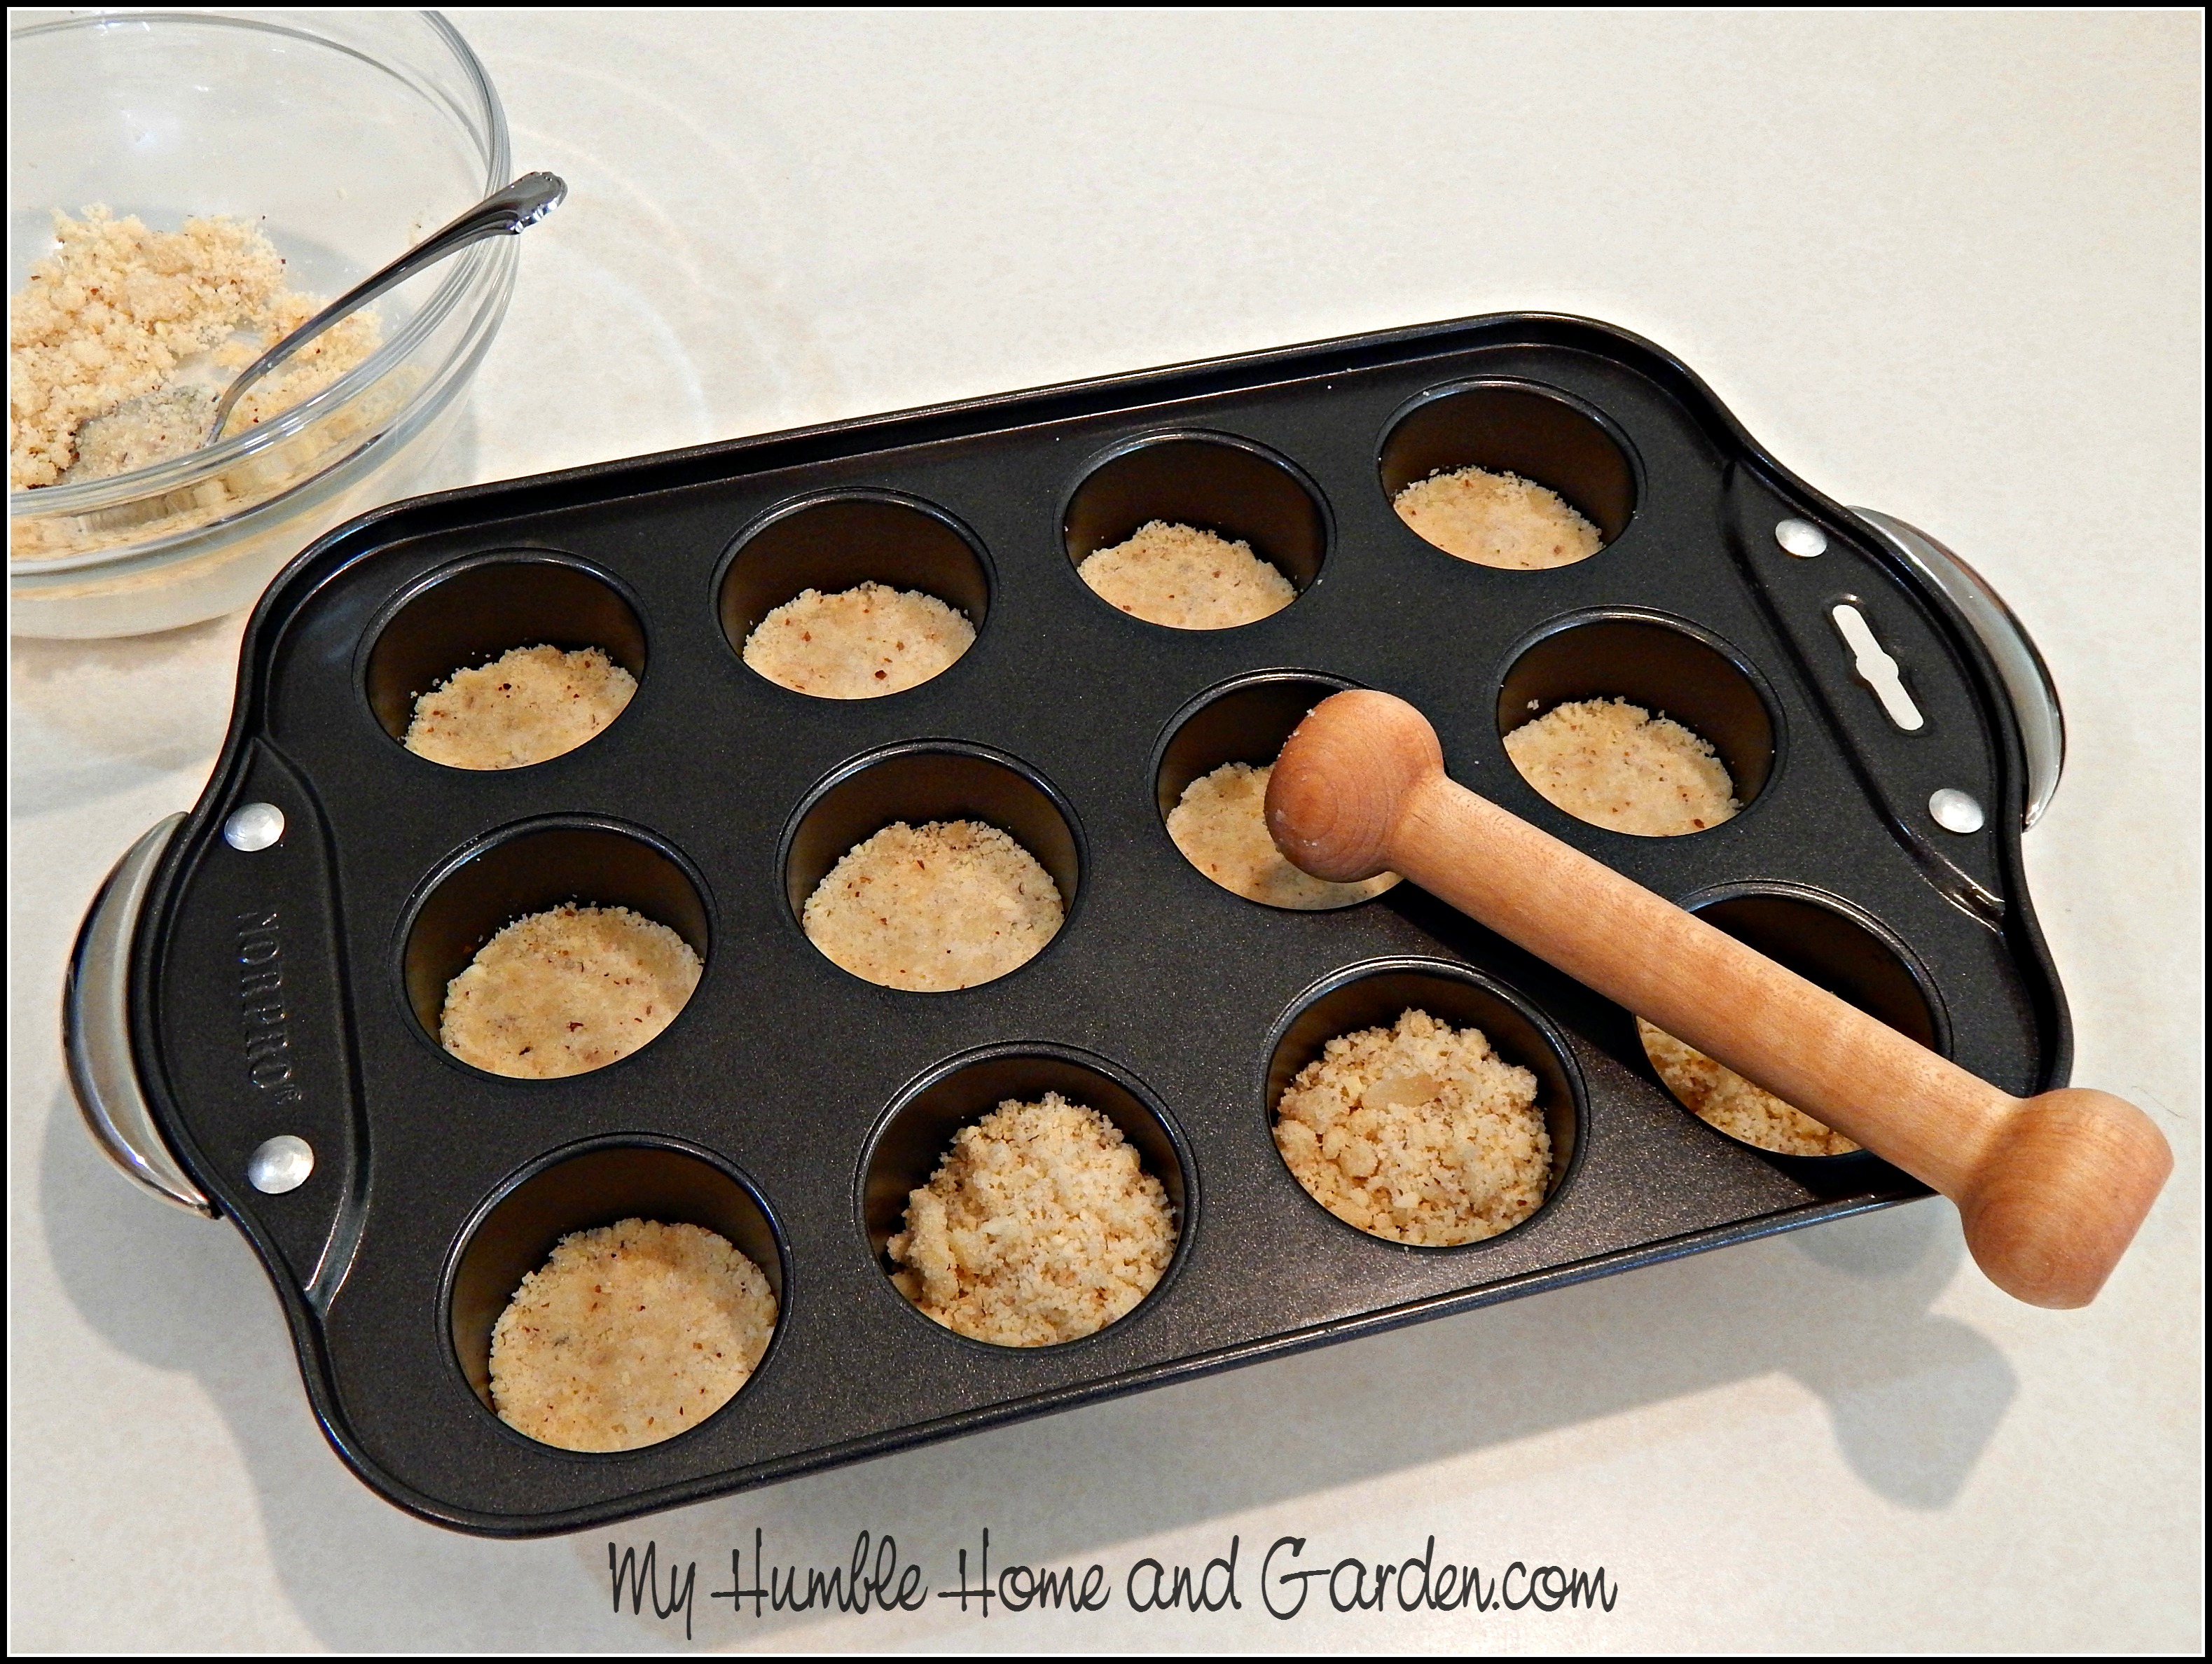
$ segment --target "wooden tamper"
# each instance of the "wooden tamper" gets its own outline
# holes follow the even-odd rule
[[[2137,1230],[2172,1165],[2166,1139],[2142,1111],[2109,1093],[2069,1087],[2021,1100],[1996,1089],[1631,880],[1449,779],[1434,730],[1413,707],[1386,693],[1341,692],[1315,708],[1285,744],[1267,786],[1267,824],[1285,857],[1315,878],[1349,883],[1394,870],[1500,934],[1924,1181],[1958,1205],[1970,1251],[1992,1282],[2024,1302],[2054,1309],[2084,1306],[2094,1297]]]

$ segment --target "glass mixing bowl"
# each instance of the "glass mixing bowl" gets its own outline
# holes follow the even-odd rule
[[[291,288],[332,297],[509,179],[508,131],[497,95],[471,50],[438,13],[366,10],[112,10],[9,14],[9,293],[21,291],[32,264],[53,249],[52,214],[97,205],[172,231],[188,216],[222,214],[256,221],[284,259]],[[422,488],[460,408],[459,398],[499,325],[514,286],[517,240],[502,236],[474,246],[380,300],[381,347],[355,369],[303,404],[197,453],[105,479],[9,491],[10,629],[34,636],[109,636],[157,630],[215,616],[251,602],[284,562],[340,520]]]

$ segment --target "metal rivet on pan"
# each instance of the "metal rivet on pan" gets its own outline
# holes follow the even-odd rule
[[[1802,558],[1815,557],[1824,553],[1827,546],[1827,538],[1820,527],[1806,520],[1792,518],[1779,521],[1773,531],[1778,545],[1789,554]]]
[[[1986,823],[1984,808],[1974,797],[1961,790],[1946,787],[1935,791],[1929,801],[1929,812],[1938,824],[1951,833],[1964,835],[1979,831]]]
[[[253,802],[240,806],[228,817],[222,833],[227,842],[241,852],[254,853],[270,847],[280,841],[285,829],[285,817],[280,807],[267,802]]]
[[[307,1181],[314,1167],[314,1153],[307,1140],[289,1133],[270,1138],[255,1149],[247,1163],[247,1177],[254,1187],[264,1193],[278,1194],[295,1190]]]

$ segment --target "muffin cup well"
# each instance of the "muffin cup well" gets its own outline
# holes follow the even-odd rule
[[[479,666],[519,647],[550,645],[566,651],[597,647],[642,683],[647,663],[647,640],[637,607],[607,575],[571,556],[549,550],[518,550],[478,555],[440,568],[409,588],[373,625],[362,671],[363,693],[378,724],[395,740],[404,740],[414,716],[416,701],[460,670]]]
[[[1255,555],[1277,568],[1301,594],[1319,578],[1328,551],[1330,526],[1319,488],[1285,458],[1251,441],[1220,434],[1189,432],[1154,434],[1121,446],[1093,464],[1069,495],[1062,513],[1062,539],[1068,560],[1078,567],[1096,551],[1119,544],[1152,520],[1185,525],[1249,544]]]
[[[888,1256],[888,1241],[902,1230],[910,1193],[927,1185],[951,1150],[955,1134],[1009,1100],[1034,1103],[1049,1091],[1104,1114],[1139,1152],[1146,1171],[1160,1181],[1174,1210],[1177,1237],[1174,1255],[1158,1284],[1128,1315],[1094,1333],[1105,1333],[1155,1303],[1174,1278],[1192,1236],[1198,1189],[1195,1168],[1184,1141],[1160,1102],[1137,1078],[1109,1060],[1074,1048],[1042,1042],[1008,1042],[963,1054],[936,1065],[901,1090],[879,1121],[862,1157],[858,1188],[860,1222],[872,1260],[888,1278],[896,1268]],[[1058,1346],[1007,1348],[971,1339],[994,1351],[1052,1351]],[[1073,1345],[1094,1338],[1085,1335],[1058,1345]],[[894,1289],[901,1305],[921,1313]]]
[[[1550,1138],[1550,1171],[1545,1201],[1526,1218],[1497,1236],[1442,1248],[1389,1243],[1399,1251],[1431,1253],[1461,1252],[1486,1246],[1524,1228],[1548,1208],[1571,1175],[1580,1154],[1587,1104],[1583,1083],[1564,1035],[1534,1005],[1471,966],[1446,960],[1407,957],[1369,962],[1339,971],[1303,993],[1279,1019],[1270,1039],[1263,1096],[1271,1142],[1277,1104],[1299,1072],[1321,1057],[1328,1041],[1361,1029],[1390,1026],[1405,1010],[1417,1008],[1456,1029],[1479,1028],[1501,1060],[1528,1069],[1538,1080],[1537,1101]],[[1373,1241],[1387,1242],[1340,1219],[1343,1228]]]
[[[625,908],[677,932],[705,963],[710,959],[710,914],[703,881],[673,847],[638,827],[589,817],[555,817],[502,829],[455,853],[423,885],[402,930],[399,969],[405,1000],[428,1037],[437,1045],[447,986],[494,934],[519,918],[568,904]]]
[[[930,595],[963,613],[980,637],[990,608],[991,574],[975,535],[939,507],[895,493],[855,490],[823,495],[780,506],[742,531],[726,556],[716,580],[716,606],[724,635],[741,658],[747,641],[769,613],[809,589],[833,595],[869,582]]]
[[[805,904],[820,883],[852,847],[896,821],[915,825],[954,820],[981,822],[1006,832],[1042,865],[1060,892],[1064,909],[1062,932],[1073,918],[1082,878],[1084,852],[1071,806],[1041,775],[1011,756],[974,744],[955,741],[914,741],[889,746],[848,762],[807,792],[787,827],[779,860],[788,907],[803,932]]]
[[[1952,1040],[1948,1016],[1929,973],[1907,945],[1870,914],[1835,896],[1803,885],[1767,881],[1721,886],[1686,898],[1682,904],[1702,920],[1941,1055],[1949,1055]],[[1878,1161],[1868,1150],[1818,1157],[1769,1151],[1713,1127],[1717,1134],[1777,1162],[1831,1170],[1836,1163]]]
[[[1315,706],[1335,694],[1358,687],[1357,683],[1324,673],[1283,670],[1260,671],[1235,678],[1198,695],[1171,718],[1155,754],[1155,799],[1164,823],[1191,783],[1229,762],[1243,762],[1255,767],[1272,765],[1291,732]]]
[[[1254,672],[1209,689],[1187,703],[1170,721],[1154,753],[1155,798],[1164,828],[1191,783],[1230,762],[1245,763],[1255,768],[1272,766],[1291,732],[1317,703],[1359,684],[1325,673],[1285,670]]]
[[[1711,744],[1729,774],[1736,801],[1747,809],[1765,787],[1778,766],[1781,738],[1777,705],[1746,659],[1720,638],[1686,621],[1632,610],[1607,608],[1552,620],[1510,651],[1496,701],[1496,720],[1500,739],[1562,703],[1618,697],[1675,720]]]
[[[1606,547],[1626,531],[1638,501],[1638,471],[1626,438],[1593,408],[1555,389],[1510,379],[1485,379],[1431,390],[1404,405],[1389,421],[1380,450],[1378,466],[1383,492],[1393,502],[1406,487],[1437,474],[1471,467],[1513,474],[1553,490],[1597,526]]]
[[[543,1266],[562,1236],[635,1218],[665,1224],[692,1224],[723,1236],[759,1266],[778,1303],[776,1336],[785,1329],[787,1284],[784,1245],[765,1204],[749,1180],[711,1152],[666,1138],[613,1136],[550,1151],[501,1187],[464,1229],[447,1267],[441,1324],[450,1337],[454,1361],[470,1389],[488,1411],[494,1410],[489,1370],[492,1331],[524,1277]],[[765,1368],[775,1348],[775,1337],[746,1386]],[[631,1453],[572,1453],[592,1460]]]

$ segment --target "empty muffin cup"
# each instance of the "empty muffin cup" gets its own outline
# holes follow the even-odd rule
[[[1401,409],[1386,430],[1378,461],[1382,490],[1410,528],[1446,553],[1486,566],[1527,569],[1571,564],[1616,541],[1626,529],[1637,504],[1637,476],[1626,440],[1595,410],[1556,389],[1508,379],[1489,379],[1432,390]]]
[[[1638,835],[1674,835],[1718,825],[1750,805],[1765,787],[1776,765],[1779,739],[1774,704],[1741,655],[1717,637],[1685,621],[1626,610],[1603,610],[1555,619],[1514,649],[1497,695],[1497,729],[1523,780],[1554,805],[1594,825]]]
[[[1121,1321],[1159,1293],[1191,1232],[1196,1183],[1189,1156],[1164,1109],[1139,1080],[1106,1060],[1063,1046],[1011,1042],[968,1053],[935,1066],[900,1092],[866,1149],[860,1198],[861,1224],[874,1260],[916,1311],[957,1333],[998,1345],[1032,1346],[1078,1339]],[[957,1145],[957,1134],[992,1118],[1006,1104],[1078,1107],[1109,1124],[1110,1134],[1093,1139],[1081,1118],[1066,1115],[1032,1128],[1031,1148],[1015,1152],[1006,1183],[972,1170]],[[957,1266],[941,1263],[954,1215],[979,1205],[997,1207],[986,1251]],[[917,1217],[916,1191],[941,1197],[930,1218]],[[1044,1162],[1070,1163],[1058,1196]],[[1035,1218],[1039,1206],[1062,1218]]]
[[[1156,801],[1170,839],[1192,865],[1218,885],[1249,900],[1294,910],[1323,910],[1354,905],[1397,884],[1395,874],[1381,874],[1358,884],[1331,884],[1301,872],[1279,853],[1267,833],[1263,813],[1267,780],[1285,741],[1316,704],[1357,684],[1333,676],[1293,671],[1268,671],[1242,677],[1199,695],[1171,719],[1155,763]]]
[[[1950,1030],[1932,981],[1909,948],[1869,914],[1833,896],[1803,886],[1771,883],[1729,886],[1691,898],[1684,904],[1699,918],[1939,1054],[1949,1054]],[[1864,1154],[1851,1142],[1639,1018],[1639,1039],[1661,1082],[1684,1106],[1725,1136],[1785,1158],[1826,1163]]]
[[[902,691],[939,676],[969,650],[985,623],[990,603],[990,574],[975,536],[942,509],[919,500],[879,491],[846,491],[781,506],[741,533],[725,562],[716,592],[721,627],[732,647],[755,672],[794,691],[833,699],[867,698]]]
[[[594,1070],[649,1045],[681,1011],[709,957],[709,921],[703,884],[675,850],[641,829],[590,817],[555,817],[502,829],[455,854],[426,884],[404,929],[400,972],[408,1002],[427,1035],[457,1060],[510,1078],[545,1078]]]
[[[1534,1218],[1570,1175],[1577,1154],[1584,1089],[1563,1036],[1531,1004],[1471,967],[1443,960],[1399,958],[1348,967],[1303,993],[1277,1025],[1269,1054],[1264,1097],[1279,1157],[1315,1201],[1350,1228],[1408,1247],[1472,1247]],[[1299,1090],[1354,1104],[1349,1114],[1317,1130],[1306,1117],[1295,1140],[1284,1129],[1285,1096]],[[1425,1197],[1403,1217],[1376,1218],[1376,1194],[1360,1187],[1376,1177]],[[1473,1048],[1407,1017],[1414,1012],[1455,1032],[1480,1029],[1489,1055],[1476,1068],[1460,1070]],[[1425,1066],[1394,1060],[1429,1051],[1458,1053],[1442,1077]],[[1380,1139],[1392,1165],[1361,1160],[1360,1140],[1374,1148]],[[1328,1052],[1332,1041],[1365,1035],[1359,1054]],[[1480,1092],[1511,1097],[1512,1104],[1475,1104]],[[1520,1171],[1532,1154],[1540,1158],[1534,1174]],[[1534,1078],[1516,1083],[1503,1077],[1517,1070]],[[1378,1076],[1372,1082],[1350,1078],[1362,1069]],[[1463,1150],[1454,1141],[1468,1132],[1476,1135]],[[1457,1090],[1448,1078],[1457,1070],[1466,1077]],[[1532,1110],[1541,1133],[1521,1121]],[[1363,1113],[1382,1125],[1353,1120]]]
[[[1318,489],[1285,459],[1251,441],[1217,434],[1170,433],[1132,441],[1094,465],[1071,494],[1061,517],[1065,551],[1086,584],[1120,610],[1167,627],[1210,630],[1251,622],[1286,607],[1319,577],[1328,551],[1329,527]]]
[[[526,766],[567,753],[606,730],[627,706],[646,672],[647,641],[636,607],[609,577],[574,557],[550,550],[519,550],[479,555],[441,568],[411,586],[376,624],[363,668],[363,692],[379,726],[411,751],[445,766],[478,771]]]
[[[678,1345],[649,1333],[636,1337],[664,1367],[633,1382],[586,1362],[568,1393],[560,1448],[574,1450],[614,1449],[653,1443],[703,1424],[759,1373],[764,1357],[753,1351],[760,1317],[780,1328],[787,1288],[782,1245],[768,1209],[750,1181],[711,1152],[662,1137],[598,1139],[554,1151],[499,1188],[464,1231],[447,1276],[443,1321],[461,1376],[485,1409],[499,1415],[493,1375],[495,1332],[526,1278],[544,1267],[563,1238],[632,1222],[713,1233],[744,1256],[767,1287],[738,1291],[739,1301],[759,1309],[739,1313],[755,1332],[738,1337],[719,1367],[685,1336]],[[665,1273],[647,1287],[669,1291],[688,1305],[700,1294]],[[590,1424],[627,1416],[631,1426]],[[503,1421],[514,1427],[517,1406],[508,1404]],[[606,1314],[586,1314],[585,1322],[611,1321]],[[578,1351],[599,1350],[580,1335]],[[648,1325],[660,1314],[638,1314]]]
[[[895,744],[849,762],[811,790],[795,811],[785,836],[781,857],[787,901],[803,933],[832,963],[866,981],[911,992],[950,992],[1007,975],[1043,950],[1073,914],[1081,883],[1083,856],[1073,811],[1055,789],[1018,760],[981,746],[951,740]]]

